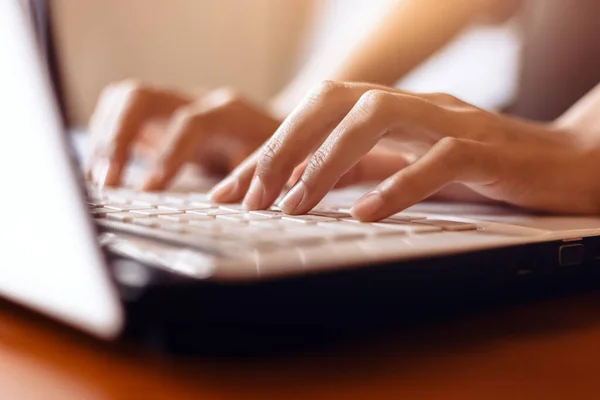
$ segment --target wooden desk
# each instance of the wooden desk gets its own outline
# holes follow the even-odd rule
[[[294,358],[246,361],[233,361],[209,359],[177,360],[154,355],[124,354],[93,344],[43,323],[30,321],[31,316],[15,311],[0,312],[0,399],[287,399],[374,399],[378,398],[417,399],[593,399],[600,398],[600,293],[588,293],[565,299],[547,300],[518,307],[456,318],[448,322],[438,322],[399,333],[388,339],[355,344],[323,353]]]

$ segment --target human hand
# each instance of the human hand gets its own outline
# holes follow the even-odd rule
[[[414,94],[371,84],[325,82],[310,93],[282,124],[271,139],[237,168],[212,191],[213,199],[217,201],[237,201],[243,199],[249,209],[267,208],[276,200],[285,184],[295,172],[301,176],[279,205],[283,211],[292,214],[305,213],[315,206],[336,184],[341,177],[349,174],[380,140],[385,138],[404,155],[395,173],[382,181],[376,189],[362,197],[351,210],[356,218],[366,221],[379,220],[402,210],[436,193],[451,183],[460,183],[482,196],[526,208],[553,212],[590,213],[599,212],[598,184],[593,183],[593,171],[598,151],[585,146],[576,132],[553,125],[531,123],[484,111],[446,94]],[[370,154],[369,165],[383,167],[377,155]],[[357,178],[355,183],[372,177]]]
[[[154,138],[151,144],[155,151],[154,165],[143,185],[144,190],[160,190],[166,187],[185,163],[195,163],[214,173],[228,172],[262,144],[274,133],[280,122],[261,109],[244,100],[229,90],[222,89],[197,97],[172,89],[158,87],[132,82],[124,82],[109,86],[102,94],[90,123],[91,143],[88,177],[101,186],[115,186],[119,185],[133,149],[144,141],[143,131],[151,124],[161,120],[164,128],[158,139]]]

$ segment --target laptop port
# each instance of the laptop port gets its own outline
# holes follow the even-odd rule
[[[585,254],[584,247],[583,243],[568,243],[560,245],[559,250],[559,265],[565,267],[581,265],[583,263]]]

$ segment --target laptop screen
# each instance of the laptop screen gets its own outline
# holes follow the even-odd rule
[[[4,195],[0,197],[0,208],[5,211],[0,231],[1,250],[0,255],[0,295],[102,337],[112,337],[120,331],[122,324],[122,313],[116,291],[111,282],[82,193],[78,174],[69,155],[64,126],[61,120],[58,103],[49,78],[48,68],[52,63],[41,56],[40,49],[35,33],[43,34],[41,21],[34,10],[43,10],[17,0],[0,1],[0,51],[2,55],[0,66],[0,112],[5,140],[0,148],[0,177]],[[34,30],[32,21],[38,21]]]

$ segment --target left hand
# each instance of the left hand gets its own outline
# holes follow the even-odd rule
[[[553,212],[582,213],[597,213],[600,209],[598,184],[593,171],[597,162],[597,150],[589,148],[576,132],[556,125],[528,122],[485,111],[446,94],[415,94],[371,84],[325,82],[307,96],[265,145],[234,170],[230,176],[213,190],[213,198],[218,201],[238,201],[245,196],[244,203],[249,209],[264,209],[274,202],[296,168],[309,158],[298,180],[280,204],[285,213],[300,214],[309,211],[334,187],[341,177],[351,173],[357,165],[374,173],[364,175],[353,183],[374,178],[384,179],[376,189],[362,197],[353,207],[352,214],[362,221],[373,221],[387,217],[427,198],[452,183],[459,183],[484,197],[526,208]],[[386,164],[381,164],[382,155],[370,152],[385,137],[398,151],[397,162],[391,162],[388,152]],[[395,166],[393,175],[389,166]]]

